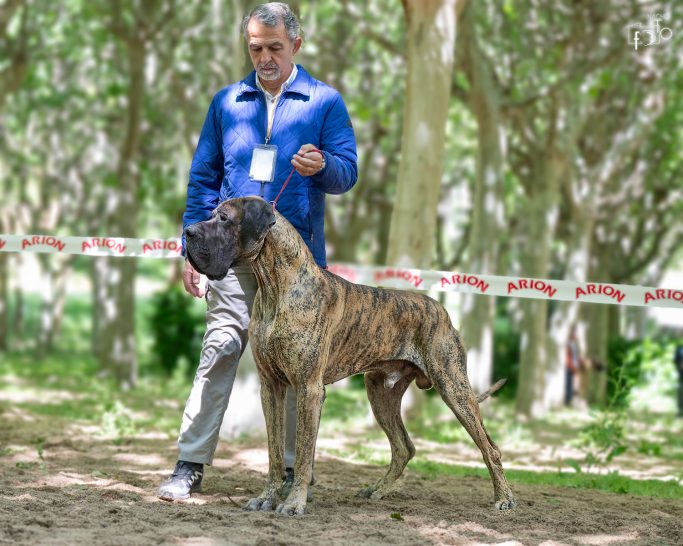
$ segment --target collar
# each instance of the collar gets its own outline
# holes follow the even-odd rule
[[[269,92],[262,84],[257,74],[256,79],[255,77],[257,87],[265,94],[267,98],[271,99],[282,94],[282,93],[286,92],[296,78],[298,71],[297,65],[292,63],[292,69],[290,75],[286,81],[282,85],[279,91],[274,95]]]
[[[283,93],[296,93],[308,97],[310,96],[310,89],[313,82],[312,78],[301,65],[295,65],[296,69],[296,74],[293,80],[287,89],[283,89]],[[252,72],[239,82],[239,87],[237,93],[238,96],[244,94],[260,92],[257,81],[256,71],[252,69]],[[294,70],[291,72],[294,74]]]

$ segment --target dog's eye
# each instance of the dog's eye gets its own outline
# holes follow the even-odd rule
[[[218,217],[219,221],[223,222],[227,222],[229,219],[228,215],[226,213],[219,211],[218,213]]]

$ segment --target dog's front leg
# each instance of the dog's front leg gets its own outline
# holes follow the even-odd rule
[[[278,496],[278,492],[284,473],[284,422],[286,385],[277,380],[261,377],[261,397],[268,439],[269,463],[269,471],[266,485],[262,493],[257,497],[252,499],[246,504],[245,509],[254,511],[259,510],[265,511],[274,509]]]
[[[322,381],[297,386],[297,417],[294,479],[291,491],[285,502],[277,507],[276,512],[286,515],[303,515],[306,507],[308,489],[312,476],[312,468],[318,429],[325,391]]]

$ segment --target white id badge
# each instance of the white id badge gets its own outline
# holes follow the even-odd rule
[[[255,181],[264,182],[271,182],[274,180],[277,146],[271,145],[255,145],[253,152],[249,174],[250,178]]]

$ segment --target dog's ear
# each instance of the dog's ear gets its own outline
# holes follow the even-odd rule
[[[275,216],[271,205],[262,199],[254,198],[250,198],[244,200],[243,211],[243,217],[241,227],[240,240],[242,249],[249,249],[255,244],[262,239],[275,222]]]

